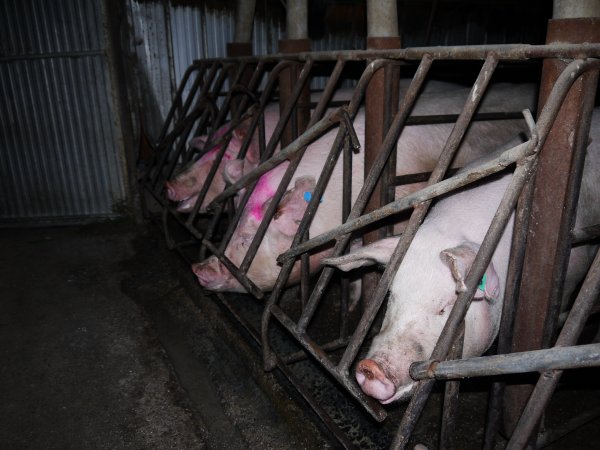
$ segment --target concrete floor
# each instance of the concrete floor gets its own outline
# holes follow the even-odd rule
[[[288,449],[323,449],[340,447],[277,372],[264,373],[255,346],[240,337],[240,328],[228,319],[218,303],[202,296],[190,270],[173,252],[167,251],[158,230],[122,223],[107,223],[87,226],[1,230],[0,239],[0,449]],[[387,449],[405,406],[391,405],[389,419],[380,424],[374,423],[344,396],[321,372],[310,376],[309,360],[293,368],[315,395],[359,448]],[[461,449],[481,448],[486,390],[468,388],[461,395],[461,420],[457,427]],[[598,404],[597,371],[587,372],[589,382],[577,376],[574,385],[589,384],[590,389],[578,393],[566,388],[557,394],[548,428],[552,429],[582,410],[589,410]],[[600,430],[597,419],[547,448],[552,450],[600,448]],[[430,401],[412,438],[434,449],[438,431],[440,394],[435,394]]]
[[[328,448],[330,443],[269,375],[263,373],[253,350],[240,345],[230,346],[227,339],[235,333],[211,318],[218,312],[210,301],[200,308],[193,305],[175,274],[177,257],[163,252],[155,233],[139,234],[143,229],[125,224],[103,224],[92,226],[6,230],[0,232],[0,383],[0,447],[8,449],[160,449],[221,448],[234,449],[257,448]]]

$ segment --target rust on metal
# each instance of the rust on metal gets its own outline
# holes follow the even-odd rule
[[[549,345],[554,335],[559,312],[563,284],[570,251],[570,231],[573,226],[579,186],[587,142],[587,134],[584,142],[580,142],[580,128],[582,124],[583,105],[586,100],[593,99],[598,77],[588,73],[578,79],[569,92],[542,150],[533,188],[533,199],[522,276],[514,326],[511,351],[515,352],[544,348]],[[600,42],[600,19],[560,19],[549,21],[547,37],[548,42]],[[504,417],[506,434],[510,433],[532,389],[531,385],[516,385],[506,387]],[[560,73],[564,70],[566,63],[560,59],[549,59],[544,61],[540,95],[540,105],[544,105],[547,97]]]

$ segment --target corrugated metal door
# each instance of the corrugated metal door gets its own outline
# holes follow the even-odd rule
[[[62,222],[97,217],[115,217],[126,198],[125,171],[116,115],[113,107],[102,16],[102,2],[87,0],[48,1],[42,0],[3,0],[0,4],[0,223],[29,222]]]

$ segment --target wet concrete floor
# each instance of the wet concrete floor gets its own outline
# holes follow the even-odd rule
[[[330,443],[281,388],[277,388],[272,376],[260,371],[254,349],[228,345],[228,337],[234,333],[213,319],[214,305],[207,301],[205,308],[194,307],[174,271],[180,271],[175,255],[162,252],[157,234],[129,224],[102,224],[93,226],[38,228],[0,231],[0,423],[0,449],[163,449],[328,448]]]

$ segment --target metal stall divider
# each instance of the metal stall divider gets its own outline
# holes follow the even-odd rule
[[[207,232],[193,224],[194,216],[187,219],[171,209],[151,178],[144,185],[163,207],[164,214],[171,214],[191,232],[193,242],[213,252],[253,297],[263,298],[264,294],[246,275],[269,224],[306,147],[338,122],[339,130],[328,159],[302,219],[290,250],[280,255],[281,271],[263,313],[260,339],[266,369],[280,368],[298,389],[340,442],[349,449],[352,445],[310,394],[304,390],[286,365],[299,359],[300,355],[279,355],[270,347],[269,326],[272,317],[276,318],[308,353],[378,420],[386,418],[386,409],[361,391],[349,375],[349,370],[383,301],[394,273],[425,215],[432,198],[498,171],[515,162],[520,161],[513,177],[510,194],[503,200],[504,212],[493,224],[499,235],[510,215],[521,185],[529,177],[539,146],[536,136],[530,141],[508,150],[499,158],[487,164],[442,181],[498,62],[550,56],[572,57],[584,54],[600,56],[600,46],[591,44],[579,45],[560,44],[541,46],[517,46],[439,47],[387,51],[323,52],[281,56],[280,65],[304,62],[299,82],[286,108],[268,145],[264,145],[264,131],[261,135],[261,163],[215,198],[209,207],[215,212]],[[439,59],[459,59],[476,60],[486,58],[485,62],[435,169],[430,177],[428,187],[389,204],[365,216],[361,215],[367,200],[395,144],[433,61]],[[350,233],[383,218],[414,207],[408,227],[354,333],[349,334],[344,321],[338,340],[319,345],[308,336],[307,328],[333,275],[334,268],[324,268],[312,293],[308,289],[308,275],[306,256],[314,248],[335,239],[334,256],[343,254],[350,239]],[[382,145],[377,159],[355,203],[349,212],[348,172],[352,143],[356,143],[352,122],[364,95],[365,86],[375,69],[397,60],[420,61],[419,66]],[[291,162],[282,181],[242,264],[238,268],[223,254],[258,177],[287,160]],[[283,127],[315,62],[336,60],[336,66],[305,132],[278,153],[268,157],[275,149],[280,136],[275,136]],[[336,161],[342,151],[345,155],[344,224],[329,232],[308,240],[307,232]],[[467,292],[460,296],[454,309],[433,356],[437,360],[444,360],[453,341],[454,329],[462,323],[459,310],[466,310],[479,280],[477,273],[484,270],[493,252],[493,242],[486,239],[467,280]],[[367,66],[356,87],[351,101],[347,106],[321,118],[347,61],[365,60],[379,58]],[[277,305],[297,257],[306,258],[302,267],[302,314],[296,323]],[[406,444],[431,389],[432,381],[423,381],[409,406],[395,440],[394,446],[402,447]],[[248,187],[220,245],[211,239],[227,201],[243,187]],[[190,124],[172,119],[172,125],[165,124],[161,134],[171,146],[177,138],[165,130],[185,130]],[[263,58],[237,58],[237,63],[257,63],[257,69],[266,63],[278,61],[278,54]],[[217,295],[257,341],[256,331],[236,312],[223,294]],[[327,356],[326,351],[346,347],[340,363],[336,364]],[[264,110],[273,86],[268,83],[259,100],[260,109]],[[444,419],[442,442],[451,442],[448,419]],[[225,119],[226,109],[220,109],[212,132]],[[171,160],[166,154],[154,175]],[[253,116],[253,127],[259,126],[260,117]],[[447,398],[456,397],[456,384]],[[541,118],[536,130],[545,130]],[[199,199],[195,206],[195,215],[203,199]],[[341,309],[342,317],[346,314],[345,302]],[[234,93],[228,92],[226,104]]]
[[[366,336],[366,331],[383,299],[391,281],[391,277],[385,274],[394,274],[401,257],[393,257],[385,271],[375,296],[376,308],[365,312],[353,338],[354,348],[346,352],[337,366],[326,356],[325,349],[317,345],[306,333],[307,324],[311,319],[331,269],[325,268],[301,317],[297,322],[292,321],[277,305],[279,292],[277,288],[285,284],[281,277],[286,275],[284,270],[294,262],[294,258],[318,246],[335,238],[340,247],[347,244],[350,232],[385,216],[385,206],[372,215],[352,218],[352,213],[346,224],[300,245],[281,255],[279,260],[285,264],[263,316],[263,327],[262,334],[265,365],[268,369],[281,364],[281,358],[274,354],[269,345],[268,327],[271,316],[275,317],[308,352],[354,396],[358,399],[373,416],[381,420],[386,416],[374,408],[369,400],[362,402],[362,396],[348,376],[348,368],[356,356],[358,348]],[[450,336],[462,321],[478,282],[488,264],[498,239],[508,220],[523,186],[533,171],[537,151],[541,145],[535,141],[539,138],[536,136],[527,146],[523,145],[511,150],[513,154],[510,162],[521,161],[513,178],[512,186],[508,191],[499,211],[498,217],[490,228],[489,234],[494,240],[486,239],[487,244],[481,249],[472,269],[467,291],[458,301],[458,306],[448,322],[444,332],[434,353],[439,358],[445,357],[453,340]],[[404,447],[431,389],[431,384],[422,383],[412,400],[392,447]],[[484,88],[492,72],[497,60],[492,53],[480,73],[480,80],[476,83],[472,94]],[[414,218],[414,213],[405,235],[409,238],[403,238],[398,245],[396,254],[404,241],[411,239],[418,227],[411,228],[411,223],[418,225],[425,214],[421,212],[421,217]],[[547,117],[557,113],[550,106],[541,120],[544,141],[548,130]],[[413,206],[423,209],[416,196],[403,198],[405,207]],[[507,152],[502,160],[495,161],[499,164],[494,170],[502,170],[509,160]],[[368,178],[360,196],[370,185]],[[470,181],[477,177],[473,172],[468,174]],[[450,417],[446,414],[443,429],[448,429],[446,421]],[[469,123],[468,114],[464,114],[465,126]],[[380,153],[385,154],[387,138]],[[355,208],[362,206],[359,198],[355,204]],[[426,195],[422,196],[421,201],[433,198]],[[562,100],[563,92],[554,95]],[[570,73],[562,78],[566,80],[574,74]],[[299,242],[300,229],[294,240]],[[393,124],[388,137],[393,134]],[[557,109],[560,101],[552,106]],[[448,442],[448,438],[443,438],[442,442]],[[393,209],[387,208],[388,215]],[[340,254],[334,250],[334,255]]]

